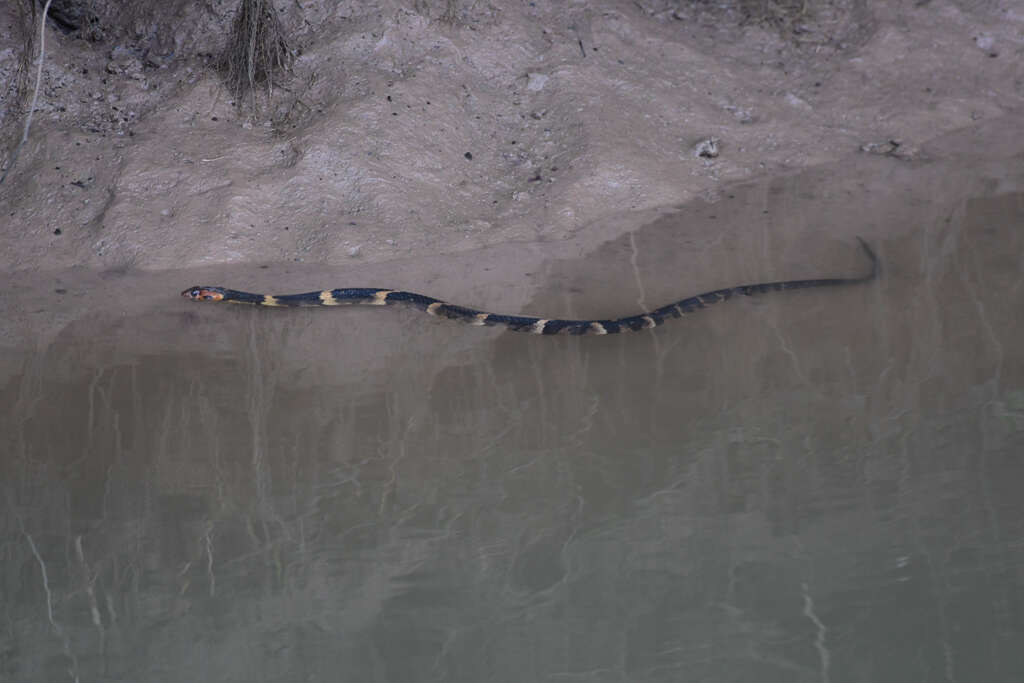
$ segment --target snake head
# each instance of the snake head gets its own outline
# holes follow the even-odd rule
[[[194,286],[182,291],[181,296],[194,301],[219,301],[223,300],[225,296],[225,292],[222,288],[209,286]]]

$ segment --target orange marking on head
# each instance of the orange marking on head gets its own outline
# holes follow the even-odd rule
[[[224,297],[224,293],[215,288],[195,286],[182,291],[181,296],[196,301],[221,301]]]

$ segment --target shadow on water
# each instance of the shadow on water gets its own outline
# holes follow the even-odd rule
[[[208,274],[40,275],[9,298],[2,391],[3,566],[0,677],[5,680],[698,681],[790,681],[1020,680],[1024,675],[1021,569],[1024,564],[1024,321],[1024,180],[1020,154],[992,160],[907,162],[870,158],[723,190],[719,197],[678,208],[601,244],[522,245],[418,262],[387,276],[389,264],[349,269],[374,281],[342,282],[329,270],[304,267]],[[859,274],[867,267],[853,237],[873,242],[884,263],[883,279],[870,285],[776,294],[730,302],[654,330],[608,338],[544,338],[465,327],[390,308],[276,311],[191,305],[175,296],[195,278],[288,291],[334,286],[399,286],[505,312],[584,317],[624,314],[712,288],[763,280]],[[945,142],[968,150],[984,129]]]

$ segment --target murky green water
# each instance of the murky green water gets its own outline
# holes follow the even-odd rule
[[[1024,158],[962,163],[858,158],[842,165],[724,190],[717,202],[695,202],[601,245],[524,245],[406,264],[352,267],[342,274],[300,266],[204,273],[40,274],[18,278],[7,297],[0,382],[2,467],[0,679],[15,681],[1015,681],[1024,679],[1024,230]],[[604,338],[542,338],[462,326],[395,309],[261,310],[188,304],[176,292],[195,282],[288,291],[340,286],[397,286],[501,311],[588,317],[624,314],[707,289],[765,279],[857,274],[866,267],[853,235],[868,238],[884,261],[883,279],[867,286],[779,294],[728,303],[654,331]]]

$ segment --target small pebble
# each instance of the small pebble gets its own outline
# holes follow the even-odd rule
[[[694,147],[694,154],[699,157],[706,158],[715,158],[719,156],[719,140],[715,138],[707,138],[698,142]]]
[[[547,75],[536,73],[529,73],[528,78],[527,89],[531,91],[538,91],[543,89],[549,79]]]

